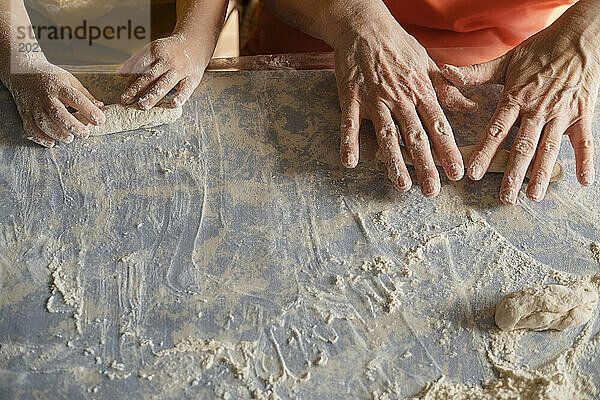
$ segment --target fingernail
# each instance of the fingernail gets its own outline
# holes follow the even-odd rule
[[[517,193],[516,189],[512,188],[507,188],[504,192],[501,198],[501,199],[504,203],[512,205],[516,205],[517,203]]]
[[[65,138],[64,143],[70,143],[74,140],[74,136],[72,135],[70,135]]]
[[[453,163],[450,167],[450,176],[449,178],[457,181],[461,179],[464,175],[464,168],[461,164],[457,163]]]
[[[138,106],[143,110],[148,110],[150,107],[148,103],[146,102],[148,101],[147,98],[143,98],[138,101]]]
[[[531,188],[529,193],[532,200],[537,201],[541,200],[542,196],[543,189],[541,183],[535,183]]]
[[[89,133],[89,129],[87,127],[83,127],[85,128],[79,130],[77,136],[80,137],[84,138],[84,139],[88,137],[90,132]]]
[[[436,181],[436,180],[432,178],[428,178],[423,182],[422,191],[425,196],[432,196],[436,195],[439,190],[439,186]]]
[[[585,186],[588,186],[592,184],[593,183],[592,174],[588,171],[581,171],[580,174],[580,183]]]
[[[470,166],[468,170],[469,177],[474,180],[480,180],[483,174],[483,170],[480,164],[476,162],[475,162],[470,165]]]
[[[399,176],[397,181],[398,189],[403,192],[405,192],[409,190],[412,186],[412,180],[407,176]]]
[[[126,95],[122,95],[121,97],[121,101],[125,104],[131,104],[133,101],[131,97],[132,96]]]
[[[101,124],[100,123],[100,117],[96,112],[92,112],[91,115],[91,120],[92,124],[97,125]]]
[[[348,152],[346,158],[346,166],[350,168],[352,168],[356,167],[356,159],[355,155],[351,152]]]

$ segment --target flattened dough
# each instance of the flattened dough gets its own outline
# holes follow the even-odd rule
[[[562,330],[579,326],[588,322],[594,313],[598,302],[598,293],[594,285],[587,281],[579,281],[564,285],[553,285],[530,287],[508,294],[501,299],[496,307],[495,322],[501,330],[530,329],[538,331],[547,329]]]
[[[158,105],[148,110],[142,110],[135,104],[127,106],[120,104],[110,104],[101,108],[107,118],[105,124],[98,126],[90,124],[87,125],[90,131],[90,136],[99,136],[124,131],[134,130],[140,128],[148,128],[173,122],[182,116],[182,107],[170,108],[166,106]]]

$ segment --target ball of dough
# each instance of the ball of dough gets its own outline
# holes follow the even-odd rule
[[[538,331],[550,329],[562,330],[579,326],[584,324],[590,320],[597,306],[598,300],[598,292],[594,285],[587,281],[579,281],[564,285],[553,285],[529,287],[506,295],[499,301],[496,307],[495,321],[498,327],[503,330],[530,329]]]

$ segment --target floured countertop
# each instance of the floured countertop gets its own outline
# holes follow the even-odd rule
[[[600,323],[596,313],[588,325],[563,332],[500,332],[493,323],[494,304],[506,293],[529,285],[586,279],[600,286],[600,185],[582,189],[575,179],[573,151],[565,143],[559,159],[565,169],[565,179],[550,186],[546,200],[536,205],[523,197],[518,207],[501,206],[497,197],[502,175],[487,175],[481,182],[443,180],[440,197],[424,199],[416,184],[407,194],[396,193],[377,166],[372,128],[365,122],[361,136],[361,160],[357,169],[346,171],[338,161],[340,115],[333,72],[266,71],[210,73],[173,125],[80,140],[48,150],[21,140],[19,116],[5,89],[0,92],[0,399],[106,399],[255,398],[259,399],[352,398],[401,399],[416,396],[427,399],[597,398],[600,379]],[[460,145],[474,144],[494,109],[500,88],[491,86],[467,91],[481,106],[475,115],[448,114]],[[81,78],[106,103],[117,100],[124,81],[105,75]]]

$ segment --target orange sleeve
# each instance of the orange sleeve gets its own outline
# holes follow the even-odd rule
[[[386,4],[392,14],[401,25],[422,44],[437,63],[450,63],[462,65],[487,61],[503,54],[527,38],[549,25],[576,0],[386,0]],[[262,9],[247,41],[242,46],[242,55],[284,53],[332,50],[324,43],[286,25],[266,9]]]

